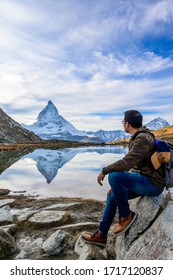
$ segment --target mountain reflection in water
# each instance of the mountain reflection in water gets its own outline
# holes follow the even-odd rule
[[[96,177],[101,169],[102,167],[123,157],[127,152],[127,148],[115,146],[106,146],[102,147],[70,148],[53,150],[43,149],[37,149],[30,153],[25,155],[8,155],[6,153],[6,162],[4,159],[4,153],[3,151],[3,158],[0,152],[0,163],[3,163],[3,169],[1,172],[0,188],[8,188],[14,191],[25,191],[30,194],[36,194],[50,196],[58,196],[83,197],[99,199],[102,192],[105,196],[105,190],[96,186]],[[108,184],[107,182],[103,184],[108,188]],[[7,166],[5,171],[5,161]],[[43,176],[46,180],[46,183],[43,179]],[[9,160],[7,160],[7,156],[9,156]]]

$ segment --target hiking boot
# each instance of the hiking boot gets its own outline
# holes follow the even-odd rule
[[[92,234],[90,233],[83,233],[81,237],[82,237],[82,238],[86,243],[95,244],[103,247],[105,246],[107,241],[107,237],[103,237],[100,231],[96,231],[96,232]]]
[[[119,215],[119,223],[115,225],[114,230],[113,228],[113,232],[116,236],[120,235],[126,231],[132,224],[135,220],[137,216],[137,214],[132,211],[130,211],[130,215],[129,213],[128,217],[120,217]]]

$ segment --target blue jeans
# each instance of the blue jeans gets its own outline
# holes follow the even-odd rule
[[[130,210],[128,200],[135,198],[139,196],[157,196],[161,194],[163,190],[153,185],[149,178],[139,173],[133,172],[129,172],[123,171],[125,172],[113,172],[109,173],[108,180],[111,187],[112,191],[107,197],[106,205],[104,211],[102,219],[100,223],[99,229],[103,236],[106,236],[114,218],[116,213],[116,209],[118,208],[118,212],[119,216],[126,217],[130,214]]]

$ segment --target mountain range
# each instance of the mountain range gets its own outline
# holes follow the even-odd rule
[[[154,119],[153,120],[146,124],[146,128],[147,127],[151,130],[157,130],[167,126],[170,126],[170,124],[164,119],[160,117],[158,117]]]
[[[66,120],[59,114],[58,110],[51,100],[49,100],[46,106],[38,115],[37,119],[35,123],[31,125],[23,125],[23,127],[33,132],[39,136],[44,139],[54,139],[74,141],[87,142],[93,142],[102,143],[119,140],[130,137],[130,135],[126,133],[122,130],[113,130],[111,131],[99,130],[95,132],[89,131],[89,132],[76,129],[70,122]],[[170,125],[167,121],[159,117],[146,124],[147,127],[152,130],[158,129]]]
[[[113,130],[109,131],[103,130],[99,130],[95,132],[89,131],[82,131],[75,128],[72,124],[59,114],[58,110],[52,101],[48,101],[48,103],[44,109],[39,113],[37,119],[35,123],[31,125],[19,124],[9,116],[0,108],[0,121],[1,125],[0,136],[0,143],[29,143],[38,142],[44,139],[50,140],[52,139],[74,141],[82,142],[101,143],[109,142],[131,137],[126,133],[122,130]],[[170,125],[167,121],[159,117],[146,124],[147,127],[152,130],[156,130]]]

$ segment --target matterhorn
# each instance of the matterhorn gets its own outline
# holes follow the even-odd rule
[[[28,130],[32,131],[39,136],[44,139],[50,139],[71,140],[76,141],[81,139],[79,138],[83,138],[86,134],[85,133],[81,131],[76,129],[71,123],[63,118],[59,113],[56,107],[53,103],[53,102],[49,100],[47,105],[39,114],[35,123],[31,125],[24,125]]]

